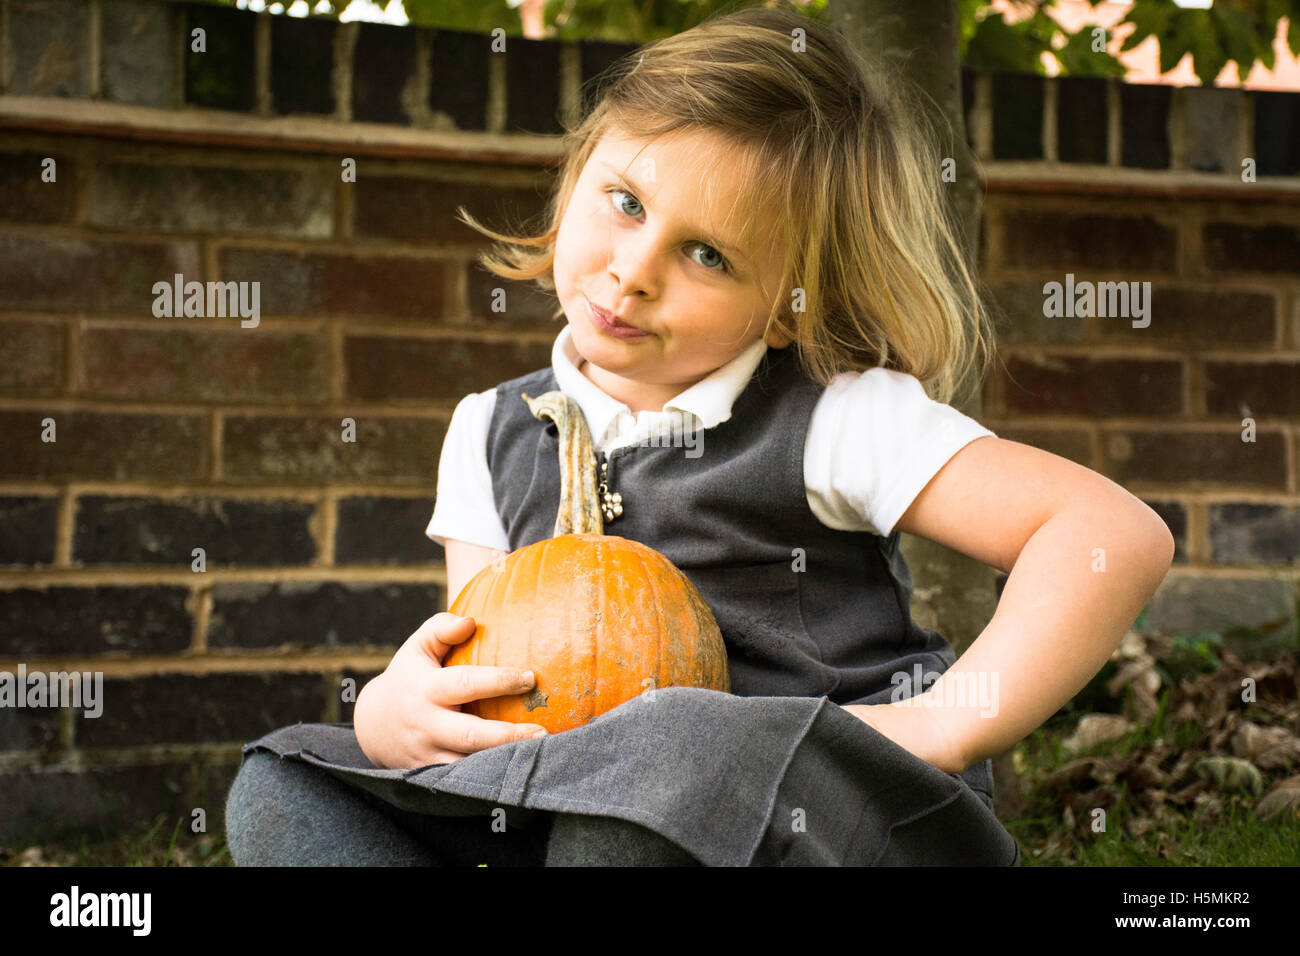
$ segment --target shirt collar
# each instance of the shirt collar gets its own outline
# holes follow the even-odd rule
[[[675,410],[694,415],[705,429],[730,419],[733,403],[749,382],[768,349],[765,341],[761,338],[739,355],[664,404],[663,412]],[[631,410],[627,404],[613,398],[584,376],[577,368],[581,358],[571,340],[571,328],[567,323],[558,335],[552,350],[552,367],[560,390],[578,403],[583,412],[594,440],[599,444],[601,436],[611,435],[620,430],[612,427],[620,415],[631,415]]]

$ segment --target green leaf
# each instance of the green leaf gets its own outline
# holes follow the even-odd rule
[[[1170,45],[1175,47],[1174,66],[1187,51],[1192,53],[1194,71],[1203,85],[1210,87],[1229,59],[1228,55],[1223,46],[1210,10],[1182,10],[1176,19],[1174,31]],[[1164,67],[1166,40],[1162,36],[1161,43],[1162,73],[1174,67]]]
[[[979,23],[967,49],[966,65],[978,70],[988,70],[1033,73],[1045,73],[1041,55],[1050,49],[1049,43],[1035,31],[1032,19],[1011,25],[1005,22],[1001,13],[988,16]]]
[[[1219,34],[1228,59],[1236,63],[1240,82],[1244,81],[1255,62],[1262,55],[1272,54],[1272,34],[1265,35],[1254,16],[1220,3],[1210,9],[1211,18]]]
[[[1171,16],[1179,11],[1173,0],[1140,0],[1132,6],[1120,24],[1132,24],[1135,28],[1126,38],[1121,47],[1121,52],[1127,52],[1142,43],[1149,36],[1159,36],[1167,30]]]
[[[1087,26],[1072,34],[1067,34],[1067,42],[1063,47],[1053,52],[1060,65],[1062,75],[1073,76],[1124,76],[1128,70],[1123,64],[1108,52],[1094,52],[1092,48],[1092,26]]]

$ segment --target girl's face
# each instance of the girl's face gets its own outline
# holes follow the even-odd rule
[[[727,171],[735,169],[733,154],[713,133],[679,131],[652,142],[612,131],[599,141],[582,172],[560,223],[554,261],[555,290],[571,327],[573,345],[587,363],[582,372],[608,394],[628,404],[633,411],[661,409],[662,404],[736,357],[761,337],[781,277],[782,253],[769,222],[756,210],[734,209],[739,188]],[[611,335],[592,313],[593,304],[647,334],[631,338]],[[754,212],[755,241],[747,244],[738,232],[747,214]],[[774,333],[767,344],[784,348],[791,340]],[[706,194],[703,178],[712,178],[712,196]]]

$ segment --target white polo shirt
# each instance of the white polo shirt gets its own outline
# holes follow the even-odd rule
[[[805,489],[809,506],[819,521],[832,529],[888,534],[926,484],[957,451],[974,439],[996,434],[948,405],[931,400],[915,376],[878,367],[862,372],[840,372],[822,392],[811,416],[804,452]],[[577,402],[585,416],[597,452],[639,443],[660,432],[681,434],[729,420],[734,401],[750,381],[768,346],[760,339],[739,356],[664,404],[662,411],[643,411],[633,417],[628,406],[608,395],[578,370],[580,360],[566,323],[552,349],[552,367],[560,390]],[[425,534],[440,545],[452,539],[509,552],[508,538],[496,509],[486,457],[487,439],[496,396],[495,388],[466,395],[455,408],[441,451],[435,506]]]

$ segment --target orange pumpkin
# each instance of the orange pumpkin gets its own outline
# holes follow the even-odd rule
[[[517,550],[481,570],[464,587],[448,610],[475,619],[475,635],[449,652],[442,666],[473,664],[532,669],[537,678],[530,693],[466,702],[460,710],[488,719],[540,724],[553,734],[581,726],[647,690],[672,686],[693,686],[730,691],[725,644],[711,610],[691,581],[662,554],[634,540],[603,534],[603,519],[597,502],[593,447],[582,410],[559,390],[534,398],[523,396],[534,416],[554,420],[558,428],[561,477],[561,500],[553,537]]]

